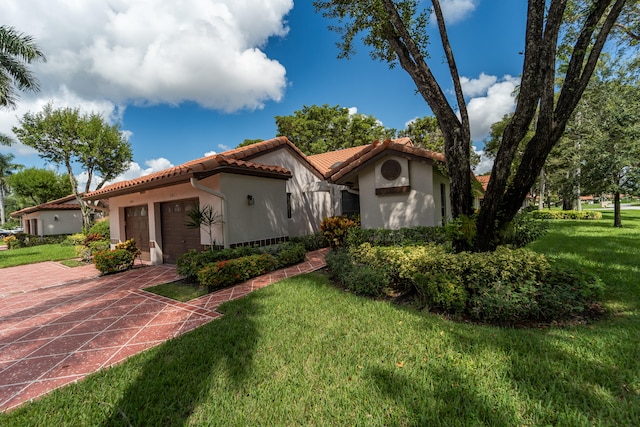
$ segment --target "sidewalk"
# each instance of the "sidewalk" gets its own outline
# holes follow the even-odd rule
[[[129,357],[201,326],[221,316],[216,310],[221,303],[243,297],[251,292],[286,278],[317,270],[325,266],[324,256],[328,250],[324,249],[307,254],[306,261],[184,303],[146,292],[143,288],[177,280],[179,276],[172,265],[147,266],[112,275],[98,276],[95,269],[86,268],[82,273],[86,277],[78,278],[73,270],[84,267],[68,268],[55,263],[42,263],[29,266],[0,269],[2,288],[0,294],[0,411],[7,411],[27,401],[40,397],[54,389],[79,380],[94,372],[121,362]],[[12,287],[5,283],[5,277],[13,277],[19,282]]]

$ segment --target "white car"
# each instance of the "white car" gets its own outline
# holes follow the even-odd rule
[[[21,233],[23,232],[23,228],[16,228],[11,230],[3,229],[0,228],[0,238],[2,238],[6,237],[10,235]]]

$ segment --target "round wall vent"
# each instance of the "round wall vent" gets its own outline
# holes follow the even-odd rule
[[[390,181],[396,180],[400,176],[401,170],[401,164],[396,160],[390,159],[385,161],[382,165],[380,170],[383,177]]]

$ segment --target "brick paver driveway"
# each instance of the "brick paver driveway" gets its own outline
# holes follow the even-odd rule
[[[93,372],[120,362],[130,356],[191,330],[221,316],[215,309],[223,302],[239,298],[255,290],[287,277],[316,270],[324,266],[325,249],[308,254],[305,262],[196,299],[185,304],[146,292],[143,288],[179,279],[174,266],[167,265],[139,267],[123,273],[101,276],[92,266],[69,268],[56,263],[44,263],[21,267],[0,269],[0,411],[8,410],[66,384],[76,381]]]

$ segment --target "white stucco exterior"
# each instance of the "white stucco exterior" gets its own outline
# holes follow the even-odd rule
[[[286,193],[290,193],[291,213],[291,218],[287,218],[288,236],[298,236],[311,234],[319,231],[322,218],[339,214],[339,206],[336,201],[335,194],[330,193],[336,189],[327,183],[303,161],[289,149],[284,148],[263,154],[252,159],[256,162],[281,166],[291,171],[293,176],[286,182]]]
[[[81,211],[79,210],[43,210],[25,214],[22,215],[21,220],[22,226],[26,233],[41,236],[61,235],[78,233],[82,231],[82,220]]]
[[[405,227],[426,226],[436,226],[442,224],[442,199],[440,195],[440,185],[445,184],[445,194],[449,195],[449,187],[448,182],[436,168],[431,164],[408,159],[397,156],[384,156],[366,167],[359,171],[357,178],[357,188],[359,189],[362,227],[367,229],[378,228],[397,229]],[[402,166],[402,172],[396,180],[387,180],[381,176],[380,167],[387,159],[394,159]],[[445,217],[450,211],[450,203],[449,198],[445,196]]]

